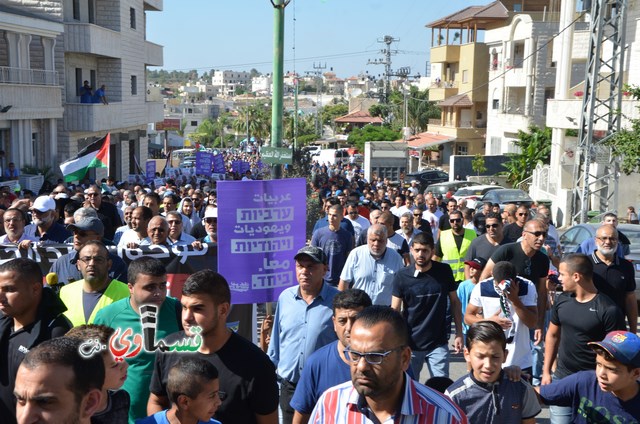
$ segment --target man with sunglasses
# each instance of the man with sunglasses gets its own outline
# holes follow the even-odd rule
[[[504,236],[508,243],[515,242],[521,237],[524,229],[525,224],[529,218],[529,208],[524,205],[520,205],[516,211],[515,216],[515,222],[505,225],[503,232],[504,232]]]
[[[438,423],[468,423],[464,412],[450,400],[437,392],[422,385],[409,377],[406,372],[410,365],[411,354],[406,323],[401,314],[388,307],[375,305],[364,309],[358,314],[352,327],[350,344],[345,350],[345,357],[349,360],[351,369],[351,380],[328,390],[321,396],[312,413],[309,422],[316,424],[330,424],[380,422],[408,423],[425,424],[434,422],[434,417],[438,417]]]
[[[358,240],[362,231],[366,231],[371,224],[369,220],[359,214],[358,204],[354,202],[348,202],[346,208],[347,213],[345,217],[351,222],[354,228],[355,234],[355,239]]]
[[[500,215],[493,212],[488,212],[484,217],[484,224],[486,232],[473,240],[465,256],[465,261],[471,261],[475,258],[483,258],[486,264],[492,255],[501,245],[506,244],[503,234],[503,224]],[[469,279],[469,266],[465,265],[465,273],[466,279]]]
[[[536,286],[538,298],[537,302],[538,318],[534,338],[536,346],[543,341],[544,320],[547,303],[547,295],[546,282],[550,261],[548,256],[541,252],[545,240],[547,236],[547,228],[545,222],[536,219],[525,222],[521,241],[500,246],[493,254],[489,260],[481,276],[481,281],[490,277],[497,262],[504,261],[511,262],[515,267],[517,275],[533,282]]]
[[[457,285],[465,279],[464,266],[464,259],[472,241],[478,236],[474,230],[463,227],[462,214],[459,210],[453,210],[449,212],[448,218],[451,228],[447,230],[443,230],[435,246],[434,260],[448,264],[451,268]]]

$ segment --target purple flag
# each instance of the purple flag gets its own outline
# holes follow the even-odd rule
[[[213,157],[213,172],[218,173],[222,173],[222,174],[226,173],[224,157],[223,154],[218,154]]]
[[[232,293],[232,303],[237,304],[258,303],[275,301],[283,290],[296,284],[294,256],[299,249],[306,244],[306,206],[305,179],[283,179],[263,181],[247,181],[240,183],[233,181],[219,181],[217,187],[219,209],[218,216],[218,271],[228,280]]]
[[[212,173],[212,169],[213,155],[212,153],[199,151],[196,154],[196,175],[204,175],[208,176]]]
[[[147,182],[153,181],[155,177],[156,171],[156,161],[154,160],[150,160],[146,162],[146,178]]]

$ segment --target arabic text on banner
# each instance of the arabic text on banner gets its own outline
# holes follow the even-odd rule
[[[279,180],[238,182],[221,182],[217,185],[219,203],[235,207],[219,209],[218,242],[219,272],[227,278],[232,292],[232,300],[233,304],[258,303],[275,301],[283,290],[296,284],[294,255],[305,244],[306,206],[305,179],[283,179]]]
[[[209,175],[212,173],[213,155],[212,153],[199,151],[196,154],[196,175]]]

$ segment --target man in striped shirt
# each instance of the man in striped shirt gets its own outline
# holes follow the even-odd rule
[[[350,345],[345,350],[345,356],[350,362],[352,381],[331,388],[322,395],[312,413],[309,422],[316,424],[358,424],[379,423],[412,424],[466,424],[468,421],[461,409],[441,394],[409,378],[405,372],[410,364],[411,350],[408,344],[408,330],[405,321],[399,313],[388,307],[375,305],[360,311],[352,327]]]

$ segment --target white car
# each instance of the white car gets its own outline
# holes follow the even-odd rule
[[[467,208],[476,209],[476,205],[484,195],[486,193],[492,190],[500,189],[504,188],[497,185],[474,185],[472,186],[462,187],[455,192],[453,196],[458,202],[462,199],[466,199],[467,203]]]

